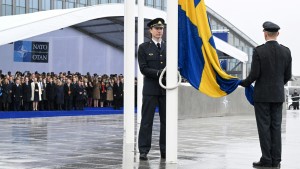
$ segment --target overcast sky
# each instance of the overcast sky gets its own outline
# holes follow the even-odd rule
[[[261,44],[265,43],[262,30],[263,30],[262,25],[264,21],[271,21],[277,24],[281,27],[280,32],[278,39],[277,39],[279,43],[284,45],[290,48],[292,55],[293,62],[292,71],[293,75],[300,76],[300,32],[299,34],[300,26],[300,9],[299,11],[300,1],[298,0],[225,0],[205,0],[206,5],[216,12],[235,26],[257,43],[260,45]]]

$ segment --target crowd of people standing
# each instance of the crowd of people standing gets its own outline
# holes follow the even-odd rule
[[[90,75],[88,72],[85,76],[79,73],[61,72],[59,74],[49,73],[42,73],[34,72],[36,73],[26,72],[22,73],[18,71],[13,75],[9,72],[6,74],[0,74],[0,111],[21,111],[66,110],[83,110],[84,107],[113,107],[116,109],[120,109],[123,105],[123,74],[118,75],[114,74],[109,76],[105,74],[101,76],[96,74]]]

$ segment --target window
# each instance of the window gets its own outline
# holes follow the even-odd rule
[[[162,0],[163,7],[162,10],[166,11],[167,9],[167,0]]]
[[[216,30],[217,29],[217,25],[216,21],[211,18],[210,21],[210,25],[212,30]]]
[[[110,3],[118,3],[118,0],[110,0]]]
[[[91,5],[94,5],[99,4],[99,0],[91,0]]]
[[[155,4],[155,8],[160,9],[162,8],[161,0],[156,0]]]
[[[82,7],[87,6],[87,0],[79,0],[78,7]]]
[[[252,62],[253,48],[251,47],[249,47],[248,56],[248,62],[246,63],[251,63]]]
[[[234,46],[238,48],[240,44],[240,42],[238,38],[239,37],[234,37]]]
[[[230,33],[229,32],[228,39],[228,43],[232,45],[233,45],[233,35]]]
[[[108,3],[108,0],[100,0],[100,3],[103,4]]]
[[[24,0],[16,0],[16,14],[25,14],[26,12],[26,4]]]
[[[62,0],[57,0],[55,5],[55,9],[62,9],[63,8],[63,4]]]
[[[12,9],[13,5],[12,7],[12,0],[2,0],[2,16],[8,15],[12,15],[13,10]]]
[[[38,5],[39,7],[38,0],[29,0],[29,13],[37,12],[38,10]]]
[[[240,42],[240,46],[243,52],[244,51],[245,53],[245,43],[241,40]]]
[[[42,0],[42,10],[50,10],[51,8],[51,1],[47,0]]]
[[[145,6],[155,7],[154,6],[154,0],[145,0]]]
[[[75,0],[67,0],[66,3],[66,8],[75,8]]]

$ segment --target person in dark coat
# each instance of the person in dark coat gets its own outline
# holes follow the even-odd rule
[[[3,91],[2,95],[2,99],[3,107],[4,111],[9,111],[10,109],[10,105],[12,101],[12,96],[11,98],[12,92],[12,86],[10,82],[9,84],[9,80],[6,78],[5,77],[4,82],[2,85]]]
[[[83,110],[84,104],[84,91],[83,82],[81,81],[79,81],[77,88],[75,89],[76,93],[75,91],[76,97],[76,110]]]
[[[243,80],[240,85],[246,87],[251,85],[255,80],[254,92],[253,96],[255,113],[261,149],[262,155],[259,162],[253,162],[253,167],[280,167],[281,157],[282,151],[281,134],[282,112],[282,107],[285,97],[284,85],[290,80],[292,75],[291,71],[292,59],[290,50],[277,42],[279,26],[271,22],[265,22],[263,25],[266,43],[255,48],[253,52],[251,70],[247,78]]]
[[[299,98],[300,100],[299,93],[298,94],[297,89],[295,89],[293,95],[292,93],[293,107],[294,110],[299,110]]]
[[[46,84],[46,79],[41,77],[40,76],[39,83],[40,84],[42,93],[41,98],[42,100],[40,102],[40,106],[39,104],[40,110],[46,110],[48,105],[47,101],[46,88],[47,82]]]
[[[2,80],[0,76],[0,111],[3,111],[3,101],[2,103],[3,97],[3,93]],[[1,74],[0,73],[0,75],[1,75]]]
[[[46,86],[46,95],[48,103],[48,110],[52,111],[53,109],[54,111],[55,95],[56,95],[55,90],[55,84],[53,82],[53,78],[51,78],[53,77],[49,78],[49,81]]]
[[[56,93],[55,99],[57,107],[57,110],[62,110],[62,107],[64,103],[64,94],[65,96],[64,86],[60,80],[58,78],[57,83],[55,87],[55,95]]]
[[[21,94],[23,94],[22,87],[20,83],[20,79],[18,78],[17,78],[14,85],[13,84],[12,93],[13,99],[14,111],[20,111],[21,109],[21,104],[23,95]]]
[[[163,160],[166,156],[166,91],[159,84],[159,78],[162,71],[166,65],[166,43],[162,39],[165,22],[162,18],[157,18],[150,21],[147,25],[151,34],[152,38],[149,42],[146,42],[140,45],[138,51],[138,60],[141,73],[144,75],[143,97],[142,106],[142,116],[138,140],[140,156],[140,160],[148,160],[147,155],[151,149],[152,131],[153,121],[156,107],[159,106],[160,124],[160,135],[159,142],[161,157]]]
[[[71,79],[68,79],[66,84],[64,86],[64,93],[65,103],[64,101],[65,106],[65,110],[71,110],[73,105],[73,99],[74,91],[75,93],[74,87],[71,83]]]
[[[78,81],[78,77],[74,76],[73,79],[73,80],[71,84],[73,85],[71,85],[73,89],[74,92],[75,92],[79,84]],[[77,105],[76,107],[76,102],[77,98],[76,100],[77,95],[74,93],[73,96],[72,100],[72,104],[71,109],[74,109],[72,108],[76,109]]]
[[[120,107],[122,103],[121,103],[123,92],[123,87],[118,78],[117,81],[116,79],[113,87],[113,95],[114,105],[114,109],[120,109]]]
[[[24,110],[27,111],[31,110],[31,96],[32,92],[31,89],[31,85],[29,81],[29,78],[27,77],[25,77],[25,81],[22,86],[23,90],[23,100]]]
[[[87,103],[88,107],[92,107],[93,103],[93,85],[91,81],[90,80],[92,79],[88,80],[88,84],[86,88],[88,99],[88,105]]]

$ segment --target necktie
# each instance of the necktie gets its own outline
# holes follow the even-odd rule
[[[161,49],[160,43],[157,43],[157,46],[160,51]]]

